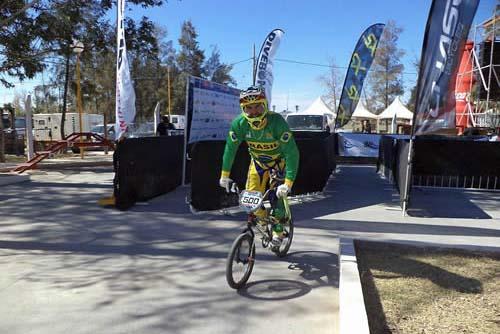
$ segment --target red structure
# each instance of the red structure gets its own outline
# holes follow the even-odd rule
[[[60,151],[64,151],[70,147],[75,147],[79,148],[84,147],[109,147],[110,149],[114,149],[114,143],[98,134],[88,132],[90,133],[73,133],[65,138],[64,140],[55,141],[47,150],[36,152],[35,157],[25,163],[21,163],[12,169],[11,172],[20,173],[30,169],[35,169],[38,163],[47,158]],[[80,137],[85,138],[85,141],[80,141]]]
[[[473,74],[473,58],[472,51],[474,47],[474,41],[468,41],[465,44],[463,53],[459,67],[456,83],[455,91],[456,105],[456,125],[459,136],[461,135],[466,128],[472,126],[471,114],[473,111],[474,106],[470,101],[471,88],[472,88],[476,80]]]

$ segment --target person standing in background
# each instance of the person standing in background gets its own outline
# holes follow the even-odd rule
[[[174,126],[170,121],[168,116],[164,116],[163,115],[162,120],[158,125],[156,131],[157,136],[167,136],[169,135],[168,130],[174,130],[175,128]]]

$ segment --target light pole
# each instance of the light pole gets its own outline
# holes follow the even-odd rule
[[[84,51],[84,46],[82,42],[73,39],[72,49],[76,56],[76,84],[77,92],[76,97],[77,101],[76,102],[79,115],[79,125],[80,139],[80,143],[83,143],[83,138],[82,134],[83,130],[83,110],[81,94],[80,77],[80,68],[79,55]],[[81,159],[84,159],[84,149],[83,145],[80,145],[80,151]]]

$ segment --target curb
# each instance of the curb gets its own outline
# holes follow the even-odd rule
[[[4,186],[18,183],[25,182],[30,180],[30,176],[28,175],[7,174],[6,174],[0,174],[0,186]]]
[[[339,293],[339,314],[340,334],[370,334],[367,316],[360,279],[359,274],[353,239],[340,237],[340,255],[339,262],[340,266]]]

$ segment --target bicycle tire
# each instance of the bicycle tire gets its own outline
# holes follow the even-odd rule
[[[248,233],[243,233],[238,236],[235,240],[232,245],[226,261],[226,279],[229,286],[234,289],[238,289],[244,286],[248,280],[252,272],[254,264],[255,254],[255,245],[253,241],[253,237]],[[243,275],[238,281],[234,279],[233,267],[234,263],[240,260],[240,256],[239,252],[243,242],[248,242],[249,248],[249,253],[245,260],[248,260],[247,266]]]
[[[278,250],[274,251],[275,254],[279,257],[285,257],[287,254],[291,246],[293,239],[294,230],[294,226],[293,219],[290,218],[289,222],[288,222],[282,226],[287,230],[288,235],[285,239],[281,245]]]

